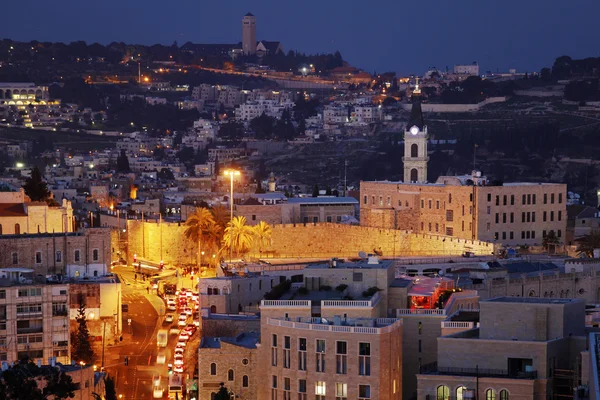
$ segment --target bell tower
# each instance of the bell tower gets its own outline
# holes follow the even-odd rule
[[[427,151],[428,136],[427,127],[424,122],[421,104],[421,91],[419,87],[418,78],[416,78],[416,83],[412,98],[412,107],[409,121],[405,128],[404,137],[405,152],[403,157],[404,169],[404,183],[423,183],[427,182],[427,163],[429,159]]]

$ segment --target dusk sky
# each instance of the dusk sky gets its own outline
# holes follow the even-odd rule
[[[21,40],[58,41],[69,42],[77,40],[106,44],[112,41],[147,44],[159,43],[170,44],[176,40],[180,46],[187,41],[198,43],[236,43],[241,40],[241,17],[251,11],[257,18],[257,40],[281,40],[286,52],[291,49],[309,53],[340,51],[347,62],[371,72],[392,70],[403,74],[424,72],[430,65],[442,69],[458,63],[480,62],[482,71],[515,68],[520,71],[537,71],[544,66],[550,66],[557,56],[569,55],[575,58],[599,56],[597,21],[600,10],[600,0],[490,0],[416,1],[382,0],[374,2],[339,0],[306,0],[293,2],[278,0],[251,1],[245,0],[211,1],[169,0],[105,0],[99,1],[59,0],[4,1],[0,37]]]

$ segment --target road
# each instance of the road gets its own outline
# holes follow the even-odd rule
[[[175,334],[169,336],[167,348],[163,350],[167,355],[166,363],[162,365],[157,365],[156,360],[158,352],[157,341],[157,333],[159,329],[170,329],[170,324],[164,324],[165,307],[163,300],[154,293],[157,291],[148,290],[148,281],[136,281],[133,270],[129,267],[115,266],[111,272],[119,275],[122,282],[122,303],[128,305],[128,312],[123,314],[123,340],[119,345],[107,347],[105,351],[105,367],[109,374],[116,379],[117,394],[122,396],[123,400],[153,399],[152,380],[153,376],[161,376],[161,382],[165,389],[165,400],[168,381],[167,364],[172,362],[174,349],[178,338]],[[199,335],[197,331],[188,342],[186,348],[184,377],[188,374],[192,376],[196,362],[196,350],[198,346]],[[173,276],[165,279],[175,281],[179,278]],[[128,365],[123,365],[126,355],[129,360]],[[131,319],[131,326],[127,323]]]

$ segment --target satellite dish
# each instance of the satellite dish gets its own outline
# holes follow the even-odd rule
[[[358,256],[362,259],[368,258],[367,257],[367,256],[366,252],[362,251],[361,250],[358,254]]]

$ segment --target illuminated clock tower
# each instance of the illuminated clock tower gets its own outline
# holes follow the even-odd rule
[[[427,151],[428,134],[427,127],[424,123],[421,105],[421,92],[417,79],[416,85],[412,97],[412,107],[409,121],[405,129],[404,136],[405,153],[403,158],[404,168],[404,183],[423,183],[427,182],[427,163],[429,159]]]

